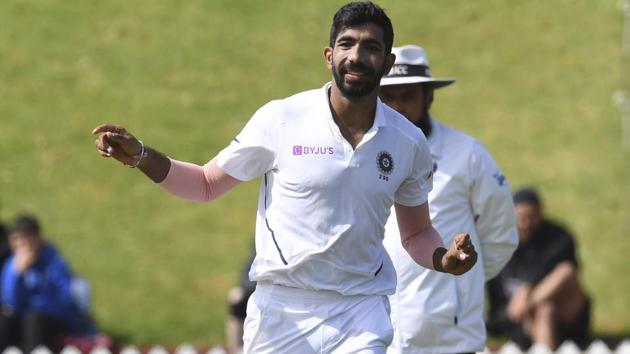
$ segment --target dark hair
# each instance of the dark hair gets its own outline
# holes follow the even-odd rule
[[[530,187],[525,187],[520,189],[514,194],[513,198],[514,204],[525,203],[540,207],[541,203],[537,192],[534,188]]]
[[[38,220],[34,216],[26,214],[21,215],[17,216],[12,225],[10,229],[10,233],[22,232],[36,235],[40,235],[40,226]]]
[[[393,27],[391,21],[382,8],[368,0],[367,2],[355,2],[349,3],[340,8],[334,16],[330,33],[329,46],[333,48],[338,35],[343,29],[355,27],[367,23],[374,23],[382,28],[386,54],[390,54],[394,38]]]

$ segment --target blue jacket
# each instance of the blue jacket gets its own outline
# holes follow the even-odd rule
[[[93,327],[88,316],[80,311],[72,294],[72,285],[73,275],[65,260],[53,246],[45,244],[34,264],[22,274],[18,274],[14,267],[14,261],[15,255],[11,255],[5,263],[2,270],[1,287],[1,299],[3,308],[11,311],[14,316],[20,316],[29,311],[33,310],[64,322],[69,332],[77,334],[93,332]]]

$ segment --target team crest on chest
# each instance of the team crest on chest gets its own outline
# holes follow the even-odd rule
[[[377,154],[376,161],[377,168],[380,173],[378,178],[387,181],[388,177],[392,173],[394,166],[394,162],[392,157],[390,153],[386,151],[381,151]]]

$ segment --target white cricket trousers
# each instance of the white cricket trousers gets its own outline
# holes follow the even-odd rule
[[[389,312],[389,299],[383,295],[365,295],[345,296],[332,291],[318,291],[299,289],[259,282],[255,291],[248,301],[246,318],[244,328],[244,353],[295,354],[327,353],[344,354],[358,353],[363,354],[384,354],[393,337],[393,332]]]

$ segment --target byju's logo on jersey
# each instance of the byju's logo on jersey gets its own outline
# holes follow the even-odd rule
[[[390,153],[386,151],[381,151],[377,154],[376,161],[377,168],[380,173],[379,175],[379,179],[387,181],[393,170],[394,166],[394,162],[392,157]]]
[[[303,155],[330,155],[334,154],[334,147],[318,146],[320,147],[314,146],[310,146],[294,145],[292,148],[292,153],[294,156]]]

